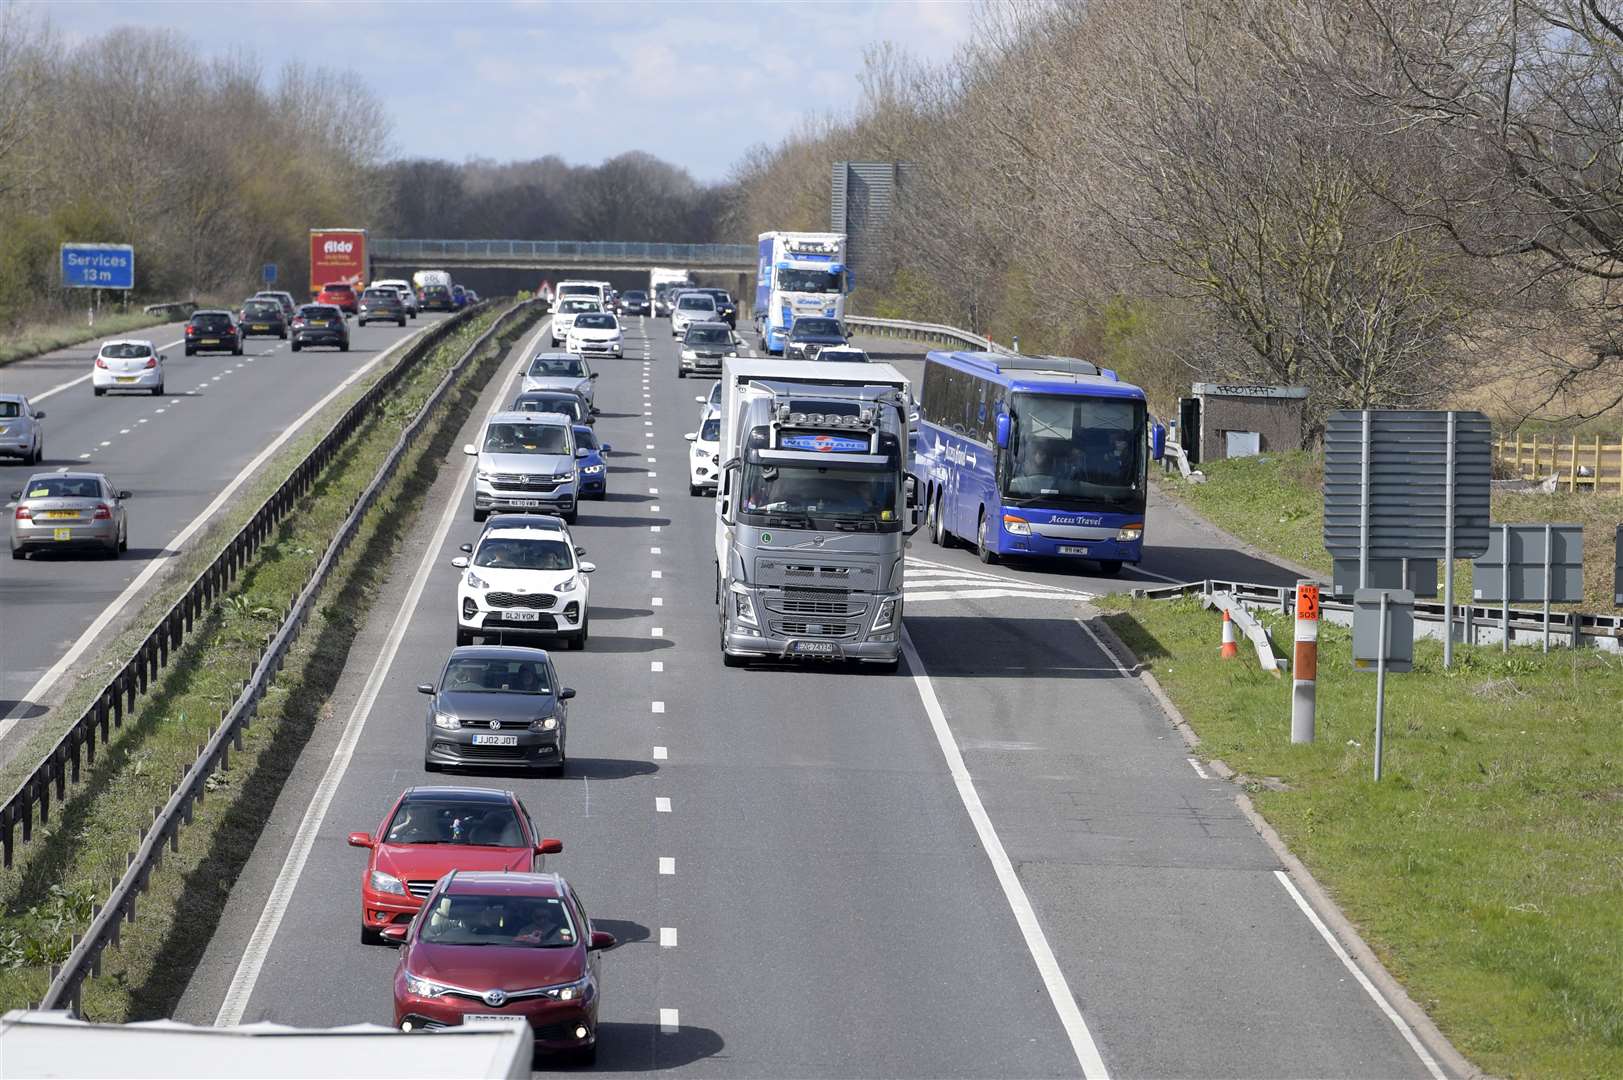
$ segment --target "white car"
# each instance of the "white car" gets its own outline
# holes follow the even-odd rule
[[[617,316],[604,312],[583,312],[574,318],[566,339],[566,351],[583,355],[623,357],[623,339],[621,327]]]
[[[522,526],[487,528],[470,554],[454,558],[451,563],[463,573],[457,592],[457,645],[471,645],[475,637],[494,638],[497,643],[535,635],[564,636],[569,649],[584,649],[589,636],[589,576],[597,567],[579,559],[584,549],[575,546],[569,532]]]
[[[714,298],[705,293],[685,292],[677,298],[671,314],[671,325],[673,337],[681,337],[690,324],[701,322],[716,322],[721,320]]]
[[[579,296],[573,296],[559,300],[552,314],[551,329],[551,342],[554,348],[565,342],[577,316],[587,313],[603,313],[603,305],[598,299]]]
[[[822,362],[845,362],[866,363],[871,361],[865,350],[852,346],[827,346],[817,352],[817,361]]]
[[[720,412],[716,409],[708,409],[702,420],[699,431],[687,433],[684,437],[689,443],[690,495],[700,495],[718,487],[720,469],[719,452]]]
[[[721,406],[722,390],[722,381],[718,379],[712,382],[708,395],[702,396],[695,396],[694,401],[700,404],[699,419],[701,425],[712,411],[719,412]]]
[[[383,288],[395,290],[400,296],[409,318],[416,318],[420,311],[419,301],[416,292],[408,282],[398,279],[374,281],[368,288],[374,289]]]
[[[126,339],[105,342],[98,351],[92,371],[92,384],[94,396],[103,396],[109,390],[123,390],[144,391],[156,396],[162,396],[164,392],[163,364],[165,359],[150,340]]]

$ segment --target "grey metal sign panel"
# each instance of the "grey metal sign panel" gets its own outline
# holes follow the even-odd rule
[[[1538,524],[1495,525],[1490,529],[1490,544],[1487,551],[1473,563],[1473,600],[1484,601],[1575,603],[1583,600],[1583,581],[1582,526],[1573,524],[1550,525]],[[1544,596],[1546,530],[1549,534],[1550,596]],[[1504,594],[1506,579],[1505,546],[1508,534],[1510,596]]]
[[[1407,672],[1412,670],[1414,630],[1413,617],[1414,595],[1406,590],[1363,589],[1354,592],[1353,656],[1355,668],[1375,672],[1380,659],[1381,599],[1384,593],[1386,599],[1385,659],[1387,672]]]
[[[1616,546],[1616,556],[1614,576],[1614,605],[1623,608],[1623,523],[1617,527],[1615,540]]]
[[[1407,559],[1407,580],[1404,579],[1404,560],[1371,559],[1369,566],[1369,589],[1406,589],[1418,597],[1430,598],[1438,595],[1438,573],[1439,561],[1435,559]],[[1351,595],[1359,589],[1359,561],[1355,559],[1338,559],[1333,560],[1333,585],[1336,595]]]
[[[1371,559],[1440,558],[1446,557],[1448,518],[1448,411],[1371,410],[1369,446],[1369,552]],[[1357,559],[1360,551],[1364,461],[1364,414],[1358,410],[1332,413],[1325,433],[1324,542],[1333,557]],[[1454,413],[1454,557],[1473,558],[1486,550],[1491,498],[1491,424],[1481,412]]]

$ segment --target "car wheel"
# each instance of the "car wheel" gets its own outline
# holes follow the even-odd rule
[[[703,491],[703,487],[701,485],[689,483],[690,496],[700,496]]]
[[[561,515],[563,519],[567,524],[573,525],[577,523],[578,517],[578,508]]]
[[[741,668],[747,666],[749,661],[747,657],[734,655],[723,651],[722,656],[724,666],[730,668]]]
[[[346,340],[339,344],[339,351],[344,352],[348,352],[350,348],[350,343]]]
[[[980,517],[977,531],[976,554],[980,561],[985,564],[995,564],[999,561],[997,553],[988,546],[986,538],[987,526],[986,516],[983,510]]]
[[[679,366],[678,375],[679,379],[686,379],[686,371]]]
[[[372,946],[381,944],[383,938],[379,934],[363,925],[360,931],[360,943],[364,946]]]
[[[575,1059],[578,1064],[583,1067],[590,1067],[595,1066],[597,1059],[597,1046],[595,1042],[590,1046],[576,1052]]]
[[[1119,574],[1123,566],[1123,560],[1099,560],[1098,563],[1099,572],[1101,576],[1115,576]]]
[[[424,771],[431,773],[437,773],[442,772],[444,768],[441,764],[425,759],[424,764]]]
[[[128,548],[128,543],[127,526],[121,535],[119,543],[119,552],[127,552]]]
[[[104,554],[105,558],[114,560],[118,559],[122,549],[119,541],[116,536],[104,550]]]
[[[288,338],[288,333],[284,330],[278,335],[280,340],[286,341]]]
[[[160,397],[164,396],[164,384],[160,383],[159,385],[153,388],[151,392],[153,397]]]
[[[397,326],[402,328],[406,326],[406,321],[407,321],[405,317],[401,317],[397,322]]]
[[[477,508],[473,510],[473,521],[476,523],[481,523],[485,521],[490,511]]]
[[[242,344],[240,343],[232,348],[232,355],[236,356],[240,356],[244,354],[244,350]]]
[[[22,560],[27,557],[24,548],[13,546],[11,549],[11,557],[15,560]]]
[[[95,387],[93,391],[94,396],[99,397],[104,396],[106,392],[105,388]]]
[[[934,510],[933,529],[932,538],[936,544],[944,549],[952,547],[953,541],[952,535],[945,526],[940,497],[939,494],[933,503]]]
[[[42,439],[37,442],[32,460],[34,464],[39,464],[44,461],[43,444]]]
[[[188,347],[184,349],[184,355],[189,357],[195,355],[196,351],[194,348]]]
[[[472,645],[474,636],[472,632],[459,627],[456,632],[456,643],[458,647]]]
[[[301,350],[301,344],[299,340],[293,339],[291,346],[291,352],[297,352]]]
[[[364,327],[367,325],[367,321],[364,319],[357,319],[357,325],[360,327]]]

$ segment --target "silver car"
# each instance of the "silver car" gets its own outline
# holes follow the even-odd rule
[[[589,410],[593,410],[595,381],[598,377],[583,356],[566,352],[542,352],[533,358],[523,377],[521,392],[540,390],[573,392],[582,398]]]
[[[118,490],[104,474],[87,472],[53,472],[32,476],[23,488],[11,493],[17,507],[11,517],[10,547],[13,559],[24,559],[30,550],[92,548],[113,559],[128,547],[128,527],[125,503],[132,493]]]
[[[465,444],[463,453],[477,458],[473,520],[482,523],[490,513],[515,510],[553,512],[572,524],[577,514],[578,484],[577,459],[589,452],[575,446],[571,418],[555,413],[498,412],[489,419],[481,433],[480,444]]]
[[[28,464],[37,464],[43,461],[43,430],[39,421],[45,418],[45,411],[32,409],[25,395],[15,394],[0,394],[0,455],[18,457]]]
[[[681,337],[690,324],[698,322],[715,322],[720,320],[715,300],[707,294],[694,291],[690,291],[681,294],[675,301],[671,316],[672,331],[673,337]]]

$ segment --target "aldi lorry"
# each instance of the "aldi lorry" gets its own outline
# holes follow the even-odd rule
[[[908,472],[909,382],[891,365],[735,358],[723,362],[720,443],[721,472],[716,497],[715,573],[721,648],[726,666],[740,666],[755,658],[863,661],[894,670],[900,658],[905,539],[918,529],[918,483]]]
[[[312,296],[329,283],[339,282],[348,283],[359,293],[371,278],[371,272],[367,242],[367,230],[352,228],[320,228],[310,230],[310,289]]]
[[[770,355],[782,354],[787,333],[796,318],[809,315],[844,320],[846,295],[851,289],[846,263],[846,236],[838,233],[766,232],[759,235],[759,253],[753,318],[760,348]]]

